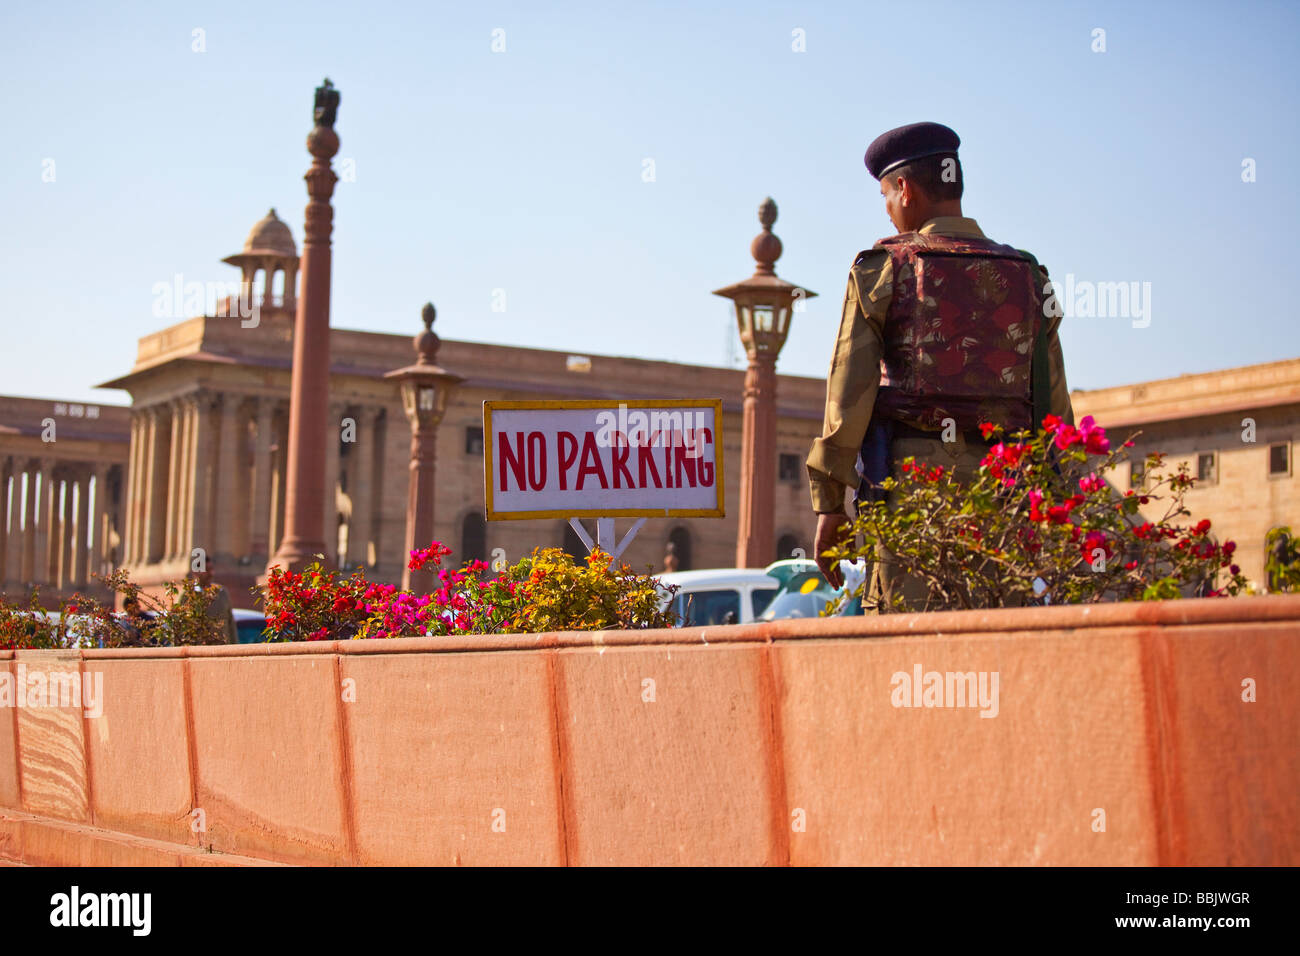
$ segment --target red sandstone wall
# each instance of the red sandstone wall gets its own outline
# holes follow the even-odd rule
[[[647,632],[126,651],[2,652],[0,669],[103,673],[104,714],[91,718],[74,709],[0,709],[0,858],[37,864],[949,864],[1300,864],[1300,596],[1221,601],[983,612]],[[998,673],[998,715],[982,719],[976,709],[893,707],[890,676],[925,669]],[[1255,681],[1256,702],[1242,702],[1244,679]]]

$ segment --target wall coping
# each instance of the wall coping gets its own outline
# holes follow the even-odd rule
[[[1151,602],[1133,602],[1027,608],[1008,608],[817,619],[795,619],[738,625],[688,628],[441,637],[410,637],[385,639],[145,648],[26,649],[0,651],[0,660],[115,660],[242,657],[491,652],[545,649],[665,645],[690,646],[903,637],[941,637],[952,635],[1031,633],[1081,629],[1211,625],[1300,621],[1300,595],[1270,595],[1229,599],[1199,598]]]

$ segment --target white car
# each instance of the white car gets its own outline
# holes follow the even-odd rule
[[[732,623],[749,623],[756,620],[776,594],[780,586],[779,580],[760,569],[710,569],[667,573],[657,578],[662,585],[677,585],[679,589],[671,601],[680,626],[711,626]],[[670,599],[665,591],[662,605],[667,606]]]

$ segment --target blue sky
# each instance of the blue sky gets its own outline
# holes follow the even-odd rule
[[[0,112],[6,127],[0,159],[0,264],[7,298],[0,349],[0,393],[123,402],[126,394],[90,388],[130,369],[137,338],[170,323],[152,316],[154,283],[232,279],[221,257],[238,251],[251,225],[274,205],[301,243],[312,91],[327,74],[343,93],[337,129],[357,176],[335,192],[334,325],[399,333],[415,332],[421,303],[434,300],[443,337],[724,365],[739,350],[728,304],[709,292],[750,275],[758,203],[770,194],[779,204],[780,275],[821,293],[795,321],[779,370],[822,377],[829,360],[848,268],[857,252],[892,231],[861,154],[879,131],[925,118],[949,124],[961,135],[967,211],[993,238],[1032,250],[1058,279],[1150,282],[1150,325],[1137,329],[1129,318],[1066,318],[1062,333],[1071,387],[1090,388],[1300,356],[1300,336],[1285,284],[1297,271],[1300,6],[1290,3],[841,3],[615,4],[223,3],[6,5],[0,16]],[[1257,181],[1242,182],[1243,159],[1255,159]],[[1093,52],[1093,29],[1105,29],[1106,52]],[[504,30],[506,52],[492,53],[493,29]],[[493,290],[506,290],[506,311],[492,311]],[[206,52],[192,52],[194,29],[202,29]],[[643,160],[654,160],[655,182],[643,182]],[[806,52],[793,52],[793,30],[806,36]],[[54,159],[55,181],[42,182],[45,159]]]

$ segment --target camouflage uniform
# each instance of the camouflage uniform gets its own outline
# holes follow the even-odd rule
[[[953,467],[962,478],[973,475],[988,447],[971,432],[979,420],[998,421],[1012,430],[1027,424],[1031,416],[1016,401],[980,401],[969,396],[971,383],[981,380],[1013,384],[1027,392],[1032,334],[1030,327],[1002,321],[996,308],[986,315],[927,301],[934,311],[934,325],[945,325],[949,348],[925,355],[925,365],[916,359],[920,344],[896,315],[887,325],[898,268],[910,273],[897,277],[902,291],[917,288],[908,257],[890,252],[890,243],[917,242],[917,235],[896,236],[859,255],[850,272],[839,331],[829,373],[823,435],[814,441],[807,463],[813,509],[820,513],[844,512],[846,487],[856,488],[860,479],[856,463],[872,412],[903,423],[909,433],[897,436],[889,448],[892,461],[915,455],[916,460]],[[1058,333],[1060,315],[1044,316],[1051,412],[1073,424],[1073,416]],[[937,217],[924,224],[917,234],[989,244],[975,221],[964,217]],[[879,561],[871,581],[873,596],[887,595],[900,585],[887,557]],[[941,395],[909,400],[905,387],[909,378],[927,375],[940,384]],[[938,436],[943,418],[952,418],[959,424],[954,441],[943,442]],[[901,582],[909,604],[926,593],[919,581]],[[1042,269],[1035,309],[1041,310],[1046,271]],[[882,365],[902,381],[889,380],[882,394]],[[933,433],[935,438],[925,438],[916,431]]]

